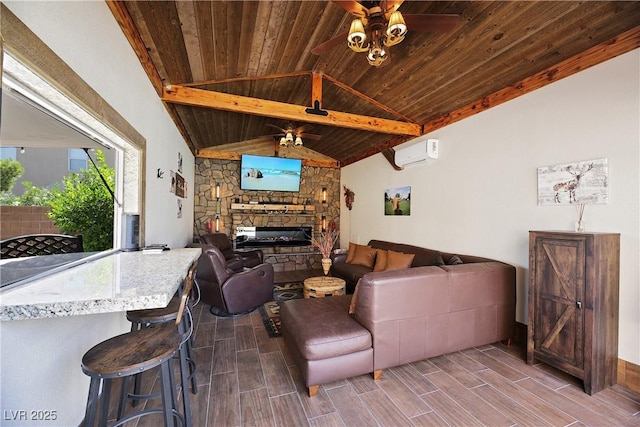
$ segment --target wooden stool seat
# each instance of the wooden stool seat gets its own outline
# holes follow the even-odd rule
[[[163,308],[150,309],[127,311],[126,315],[128,320],[134,323],[143,324],[151,324],[171,322],[176,320],[180,304],[180,298],[178,295],[174,295],[167,306]]]
[[[106,426],[113,378],[123,378],[116,423],[112,426],[119,426],[146,415],[161,412],[164,416],[164,426],[176,425],[176,417],[181,424],[188,427],[192,425],[191,420],[188,393],[183,393],[183,414],[178,409],[177,396],[172,361],[176,353],[180,354],[181,387],[184,392],[187,387],[187,360],[183,349],[191,336],[192,330],[185,328],[184,319],[191,319],[188,305],[198,261],[195,261],[190,268],[184,284],[176,313],[171,315],[172,309],[167,309],[163,314],[173,316],[174,321],[159,322],[152,325],[145,323],[148,327],[138,328],[138,323],[132,331],[109,339],[96,345],[86,352],[82,359],[82,371],[91,378],[83,425],[93,426],[98,408],[100,406],[98,425]],[[127,392],[130,378],[156,367],[160,368],[162,408],[145,409],[126,416],[123,416],[126,398],[140,399],[157,397],[158,393],[147,395],[131,394]],[[102,400],[99,396],[102,387]]]
[[[167,306],[163,308],[127,311],[126,315],[128,320],[132,323],[131,330],[134,331],[148,327],[175,321],[178,315],[180,307],[182,291],[174,295]],[[191,383],[191,390],[193,394],[197,394],[196,365],[193,350],[193,337],[192,334],[183,347],[179,350],[180,366],[181,366],[180,373],[181,377],[187,377]],[[192,319],[184,318],[180,324],[181,332],[186,333],[189,328],[192,327]],[[141,379],[140,375],[135,375],[133,396],[139,395],[141,387]],[[199,289],[194,278],[192,288],[198,296],[192,304],[189,298],[189,308],[192,310],[199,301]],[[191,422],[189,413],[186,408],[189,404],[188,396],[184,396],[183,402],[185,406],[185,411],[187,419],[187,424]],[[138,404],[138,401],[135,397],[132,402],[133,407]],[[124,381],[123,387],[128,387],[128,381]],[[184,366],[188,367],[189,373],[184,370]],[[187,382],[181,381],[182,386]],[[123,394],[127,391],[123,389]],[[123,408],[119,409],[122,413]]]
[[[84,425],[93,426],[99,399],[100,384],[103,383],[102,396],[98,425],[106,426],[112,382],[116,378],[123,378],[126,384],[131,376],[160,366],[162,409],[148,409],[123,417],[123,404],[126,397],[125,392],[121,395],[116,426],[148,414],[163,413],[165,426],[176,425],[174,417],[178,417],[183,425],[186,419],[178,411],[174,375],[171,362],[173,357],[182,345],[183,336],[171,322],[152,328],[146,328],[116,336],[98,344],[85,353],[82,359],[82,371],[91,378]],[[144,396],[150,398],[156,395]]]
[[[157,366],[174,355],[181,343],[182,337],[173,324],[168,323],[152,328],[146,328],[116,336],[98,344],[85,353],[82,359],[82,368],[84,373],[90,376],[97,376],[101,378],[112,378],[132,375]]]

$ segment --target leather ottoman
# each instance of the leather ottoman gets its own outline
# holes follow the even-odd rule
[[[357,322],[348,314],[351,296],[337,296],[332,298],[288,300],[282,303],[280,309],[280,315],[282,323],[282,332],[289,350],[302,374],[311,397],[317,393],[318,385],[341,379],[373,372],[373,357],[372,340],[369,331]]]

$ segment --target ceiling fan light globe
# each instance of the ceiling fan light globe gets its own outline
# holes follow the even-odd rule
[[[373,66],[378,67],[386,60],[386,57],[380,57],[373,59],[372,59],[368,57],[368,63]]]
[[[295,146],[302,146],[303,144],[303,142],[300,136],[297,136],[294,143]]]
[[[367,55],[367,59],[370,65],[378,67],[388,58],[387,52],[382,48],[375,48],[370,50]]]
[[[393,37],[404,37],[407,31],[406,23],[405,22],[400,11],[396,11],[391,14],[387,27],[387,35]]]
[[[357,18],[352,21],[347,39],[349,43],[354,43],[361,44],[365,42],[367,37],[362,20]]]
[[[381,46],[374,46],[369,49],[369,52],[367,56],[369,60],[373,61],[377,59],[377,58],[381,58],[386,59],[387,53],[387,51]]]
[[[294,141],[294,140],[293,136],[291,132],[287,132],[285,139],[287,143],[290,143]]]
[[[354,19],[351,24],[350,30],[347,39],[349,48],[356,52],[365,52],[368,48],[368,43],[365,45],[367,37],[362,20],[358,19]]]
[[[285,137],[281,137],[279,143],[281,147],[284,147],[288,145],[288,144]]]

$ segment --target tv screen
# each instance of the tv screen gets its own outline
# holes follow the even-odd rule
[[[302,160],[296,159],[250,155],[243,154],[241,160],[241,189],[246,190],[286,191],[299,192],[300,183]]]

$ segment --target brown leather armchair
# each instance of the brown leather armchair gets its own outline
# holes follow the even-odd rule
[[[233,245],[231,240],[225,233],[219,232],[215,232],[200,236],[200,243],[217,247],[221,251],[227,262],[229,268],[236,272],[240,271],[244,268],[251,268],[259,265],[264,262],[263,252],[260,250],[254,250],[238,251],[233,249]]]
[[[252,311],[261,305],[273,299],[274,270],[271,264],[263,264],[236,273],[230,269],[222,252],[216,246],[203,246],[203,252],[200,257],[196,274],[197,282],[200,286],[201,298],[204,303],[211,305],[210,312],[215,315],[224,317],[245,314]]]

